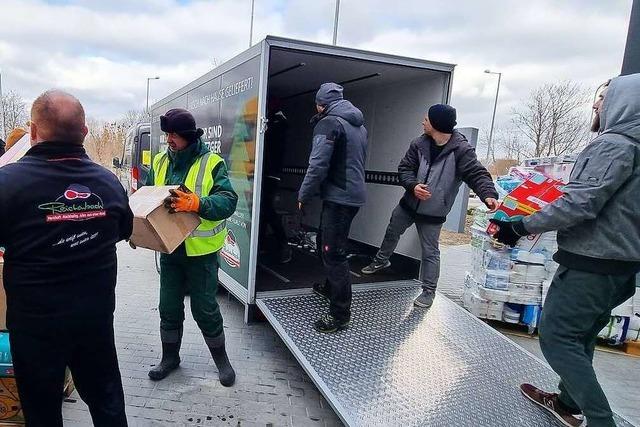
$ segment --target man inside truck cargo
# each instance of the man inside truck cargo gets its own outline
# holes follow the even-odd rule
[[[4,283],[7,299],[7,322],[17,385],[27,427],[62,426],[62,394],[66,366],[70,368],[76,388],[88,406],[95,426],[126,426],[125,403],[114,342],[113,319],[117,268],[116,243],[131,236],[133,219],[125,191],[112,173],[89,159],[82,145],[87,132],[83,107],[74,96],[52,89],[40,95],[32,105],[30,130],[31,148],[23,158],[0,169],[0,245],[5,247]]]
[[[365,163],[367,151],[367,131],[364,126],[363,113],[348,101],[343,99],[343,87],[335,83],[323,83],[315,96],[317,113],[312,120],[314,127],[312,146],[308,169],[298,195],[300,210],[319,192],[323,202],[318,237],[318,246],[327,277],[325,283],[314,284],[314,292],[330,300],[330,313],[323,316],[313,325],[318,331],[328,333],[346,328],[350,322],[352,293],[350,272],[346,251],[351,224],[360,207],[364,205],[366,197],[365,174]]]
[[[599,134],[578,156],[563,196],[534,214],[514,222],[490,220],[500,228],[494,236],[501,242],[513,246],[523,236],[557,230],[558,250],[553,258],[559,265],[546,298],[539,327],[541,349],[548,363],[560,377],[559,394],[543,391],[530,384],[521,384],[521,391],[529,399],[551,413],[566,426],[583,426],[585,419],[588,427],[615,426],[612,412],[592,366],[592,361],[598,333],[609,323],[612,310],[635,294],[635,276],[640,269],[640,135],[640,73],[611,79],[592,107],[595,113],[591,131]]]
[[[401,236],[414,222],[421,242],[422,258],[420,274],[423,290],[413,303],[419,307],[428,308],[433,304],[440,271],[439,238],[442,225],[451,209],[461,184],[465,182],[492,211],[496,209],[498,195],[489,172],[477,159],[474,149],[460,132],[454,129],[456,123],[456,110],[449,105],[437,104],[430,107],[422,123],[424,130],[424,134],[412,141],[408,150],[398,167],[400,184],[405,188],[405,193],[398,206],[394,209],[381,246],[370,265],[362,269],[362,274],[373,274],[391,265],[389,260],[395,249]]]
[[[166,133],[168,151],[156,154],[146,185],[181,185],[164,202],[171,212],[194,212],[200,216],[202,223],[172,254],[162,254],[160,260],[161,269],[159,310],[160,314],[160,333],[162,345],[162,360],[148,374],[152,380],[161,380],[180,365],[179,354],[183,331],[185,290],[189,289],[192,314],[202,333],[206,344],[218,369],[220,383],[224,386],[231,386],[235,381],[235,373],[226,354],[223,320],[216,298],[218,283],[218,253],[222,248],[227,235],[226,220],[234,213],[238,198],[231,185],[224,160],[218,155],[210,151],[200,138],[204,131],[196,127],[195,119],[189,111],[182,109],[172,109],[160,117],[161,130]]]

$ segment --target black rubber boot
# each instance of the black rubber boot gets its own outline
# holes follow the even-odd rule
[[[182,330],[168,331],[161,330],[162,350],[162,358],[159,364],[152,368],[148,373],[149,379],[156,381],[162,380],[178,367],[180,363],[179,351],[181,346]]]
[[[222,386],[229,387],[234,384],[236,375],[234,370],[231,365],[226,352],[225,345],[225,338],[223,332],[219,336],[211,338],[205,336],[205,340],[219,373],[219,379]]]

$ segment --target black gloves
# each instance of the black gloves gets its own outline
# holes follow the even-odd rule
[[[492,219],[490,219],[490,222],[498,226],[498,230],[492,237],[499,241],[501,243],[508,245],[512,247],[515,246],[519,239],[529,234],[521,220],[515,221],[507,221]]]

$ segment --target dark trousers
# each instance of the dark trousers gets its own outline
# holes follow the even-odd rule
[[[285,230],[282,224],[282,217],[277,213],[275,204],[279,183],[279,182],[269,177],[265,177],[263,191],[261,207],[261,214],[265,220],[265,224],[270,226],[273,232],[279,247],[280,248],[286,247],[288,240]],[[260,240],[263,241],[266,234],[266,227],[262,226],[260,232]]]
[[[203,335],[210,337],[217,337],[223,332],[223,319],[216,299],[218,283],[218,253],[208,255],[188,257],[182,245],[172,254],[162,254],[160,260],[161,267],[159,308],[161,323],[161,329],[165,331],[176,331],[181,329],[185,318],[184,309],[185,290],[189,288],[192,315]]]
[[[348,238],[351,224],[359,209],[358,207],[343,205],[324,200],[321,216],[320,231],[318,235],[318,247],[320,256],[323,263],[329,287],[330,301],[330,314],[339,320],[346,320],[350,318],[350,309],[352,297],[351,277],[347,256],[347,250]]]
[[[10,342],[17,385],[27,427],[63,427],[62,413],[63,390],[66,366],[70,368],[75,386],[83,401],[88,405],[95,427],[127,427],[124,397],[114,341],[113,317],[105,319],[95,320],[79,319],[74,322],[67,322],[63,325],[53,320],[36,328],[13,328],[10,332]]]
[[[541,350],[550,366],[560,377],[560,399],[566,406],[581,410],[587,419],[588,427],[615,426],[612,412],[606,397],[596,377],[592,362],[598,333],[606,326],[610,319],[611,310],[631,297],[635,291],[635,275],[624,275],[618,276],[597,274],[570,269],[560,266],[554,278],[545,301],[539,330]]]

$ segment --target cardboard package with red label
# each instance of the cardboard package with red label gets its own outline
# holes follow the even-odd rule
[[[539,173],[534,173],[507,195],[493,217],[494,219],[506,221],[517,221],[544,208],[547,204],[551,203],[563,195],[563,182],[546,176]],[[487,234],[494,235],[497,231],[497,226],[490,223],[487,229]],[[535,245],[535,236],[530,236],[526,240],[530,242],[531,246]]]

